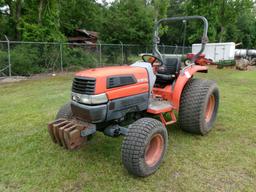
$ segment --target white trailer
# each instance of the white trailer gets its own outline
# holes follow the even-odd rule
[[[234,60],[235,56],[235,43],[233,42],[229,42],[225,43],[207,43],[205,49],[203,53],[207,56],[205,57],[212,60],[215,62],[223,61],[228,60]],[[201,44],[193,44],[192,47],[192,51],[193,53],[197,53],[199,52],[201,48]]]

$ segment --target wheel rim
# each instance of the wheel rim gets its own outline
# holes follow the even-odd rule
[[[193,63],[189,60],[185,60],[185,65],[187,66]]]
[[[208,122],[211,120],[214,110],[215,106],[215,98],[213,94],[212,94],[209,99],[208,101],[206,110],[205,115],[205,121]]]
[[[160,134],[156,134],[156,135],[152,137],[146,148],[145,155],[145,161],[147,165],[151,167],[155,165],[161,158],[163,152],[164,146],[164,140],[162,135]]]

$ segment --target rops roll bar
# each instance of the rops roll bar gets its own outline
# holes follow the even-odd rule
[[[202,38],[201,43],[202,45],[200,50],[192,59],[193,63],[197,57],[204,51],[206,43],[208,42],[208,35],[207,37],[208,29],[208,22],[206,18],[202,16],[186,16],[184,17],[179,17],[165,18],[160,20],[156,23],[154,28],[153,43],[153,55],[158,57],[163,60],[162,56],[159,50],[158,51],[159,35],[158,37],[159,29],[160,25],[164,22],[180,21],[189,20],[194,20],[199,19],[197,20],[202,20],[204,24],[204,29]]]

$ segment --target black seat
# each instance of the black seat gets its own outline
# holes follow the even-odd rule
[[[165,58],[163,62],[164,63],[163,66],[159,67],[159,68],[156,75],[157,79],[156,80],[156,85],[160,85],[166,86],[164,85],[169,84],[173,82],[173,81],[176,77],[179,71],[181,63],[180,58]]]

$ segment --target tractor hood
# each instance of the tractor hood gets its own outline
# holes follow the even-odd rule
[[[132,74],[137,73],[135,74],[140,73],[144,74],[145,72],[145,70],[139,67],[125,66],[113,66],[109,67],[106,67],[90,69],[81,71],[77,73],[76,72],[76,76],[84,77],[88,77],[95,78],[111,76],[122,75]]]
[[[92,95],[96,95],[106,93],[109,100],[143,93],[149,91],[148,80],[148,73],[146,69],[142,67],[132,66],[114,66],[112,67],[105,67],[85,70],[80,72],[76,73],[73,83],[72,92],[82,94]]]

